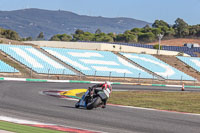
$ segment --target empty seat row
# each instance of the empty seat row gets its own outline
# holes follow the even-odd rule
[[[177,56],[177,58],[183,62],[197,71],[200,72],[200,58],[196,57],[187,57]]]
[[[6,72],[7,73],[16,73],[20,71],[17,70],[13,67],[12,67],[4,62],[0,60],[0,72],[2,73]]]
[[[162,61],[151,55],[143,54],[124,53],[119,53],[123,55],[134,62],[147,69],[166,79],[179,80],[195,80],[194,78],[184,73],[169,65]]]
[[[36,72],[38,73],[51,74],[63,74],[63,71],[65,71],[65,73],[71,75],[75,75],[75,73],[70,70],[57,62],[48,57],[36,49],[30,46],[14,45],[5,45],[1,44],[0,47],[1,50],[12,57],[13,58],[31,69]]]
[[[67,64],[71,65],[71,66],[80,71],[86,75],[106,76],[119,77],[132,77],[136,78],[139,76],[142,78],[152,78],[152,75],[151,75],[137,67],[129,63],[125,60],[119,57],[113,53],[111,52],[105,51],[85,50],[66,49],[64,48],[56,48],[42,47],[44,50],[53,55]]]

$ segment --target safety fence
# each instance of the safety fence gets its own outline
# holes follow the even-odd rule
[[[9,81],[19,81],[34,82],[49,82],[64,83],[82,83],[93,84],[98,83],[102,83],[104,82],[98,81],[88,81],[72,80],[53,80],[39,79],[23,78],[12,78],[4,77],[0,77],[0,80]],[[134,83],[118,82],[111,82],[111,84],[122,85],[137,85],[150,86],[171,87],[177,87],[179,88],[183,86],[181,85],[176,85],[160,84],[150,84],[138,83]],[[185,88],[200,88],[200,86],[184,85]]]

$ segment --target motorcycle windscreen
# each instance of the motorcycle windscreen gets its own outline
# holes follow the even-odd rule
[[[102,98],[100,99],[104,100],[108,98],[106,94],[103,92],[98,92],[98,95]]]

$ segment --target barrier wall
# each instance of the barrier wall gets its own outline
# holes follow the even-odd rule
[[[52,41],[27,41],[23,43],[31,43],[37,45],[41,47],[51,47],[62,48],[79,49],[95,50],[106,51],[126,52],[139,53],[153,54],[157,54],[158,51],[153,49],[144,48],[129,46],[122,45],[116,44],[103,43],[93,42],[70,42]],[[163,50],[161,50],[160,53],[162,55],[174,55],[176,56],[179,52]],[[190,55],[184,54],[184,56],[188,56]]]

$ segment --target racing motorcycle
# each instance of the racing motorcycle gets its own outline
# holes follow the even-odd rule
[[[87,109],[90,110],[94,108],[100,107],[103,103],[103,100],[105,100],[109,98],[109,93],[108,91],[110,90],[107,90],[103,89],[105,90],[96,89],[96,90],[95,94],[90,87],[88,89],[82,97],[75,105],[76,108],[82,107]]]

